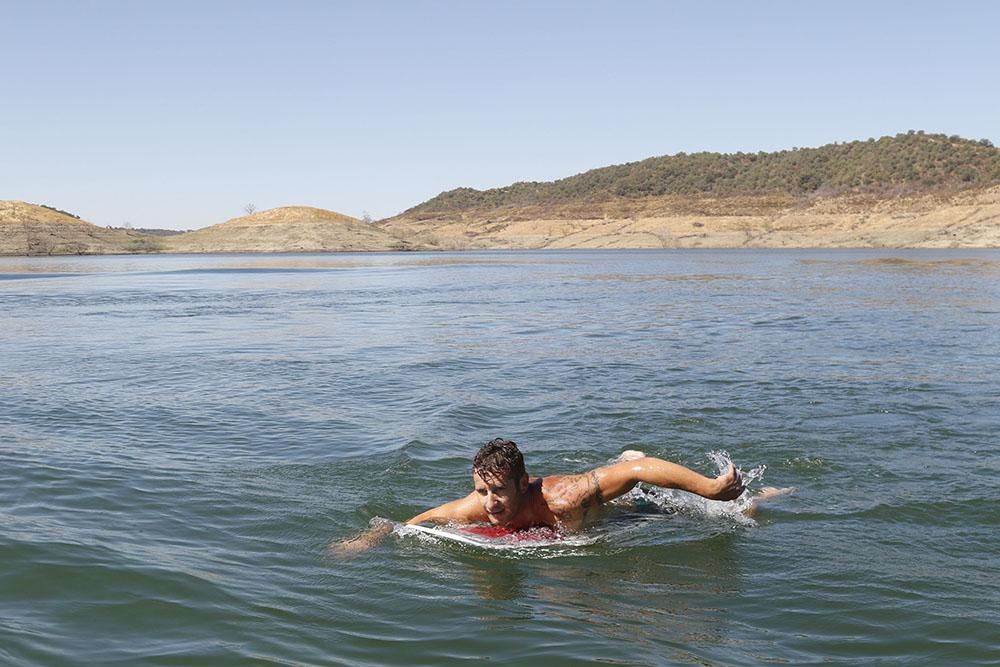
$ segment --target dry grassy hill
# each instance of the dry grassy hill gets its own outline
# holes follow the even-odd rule
[[[366,224],[354,218],[331,211],[309,207],[283,207],[255,213],[195,231],[159,239],[164,251],[177,253],[184,252],[321,252],[344,251],[380,251],[409,249],[409,244],[372,225]]]
[[[160,247],[156,238],[128,230],[113,230],[97,226],[54,208],[17,201],[0,201],[0,255],[22,255],[113,254],[156,252]]]

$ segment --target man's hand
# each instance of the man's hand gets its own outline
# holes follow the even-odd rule
[[[328,556],[339,559],[346,559],[368,551],[393,531],[393,523],[386,521],[362,532],[354,537],[330,544],[327,550]]]
[[[742,475],[735,467],[735,465],[730,464],[729,468],[723,473],[713,480],[713,487],[711,493],[705,496],[705,497],[715,500],[727,501],[735,499],[741,495],[745,488],[745,486]]]

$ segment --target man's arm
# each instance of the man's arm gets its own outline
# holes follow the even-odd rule
[[[426,511],[406,521],[407,526],[430,521],[437,523],[457,522],[462,523],[485,522],[487,518],[481,504],[473,492],[464,498],[449,502]],[[336,557],[346,557],[367,551],[377,545],[393,531],[393,522],[385,521],[351,538],[345,539],[330,545],[329,554]]]
[[[608,501],[623,495],[642,482],[665,488],[674,488],[690,492],[709,499],[726,501],[735,499],[741,494],[744,488],[742,477],[732,464],[726,471],[716,478],[709,478],[678,464],[652,457],[645,456],[636,459],[624,461],[593,470],[603,500]]]
[[[485,522],[488,518],[474,491],[466,497],[447,503],[426,511],[406,521],[409,526],[429,521],[440,524],[451,522],[462,523]]]

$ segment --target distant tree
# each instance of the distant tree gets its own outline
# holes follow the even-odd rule
[[[244,210],[247,215],[251,215],[258,209],[254,203],[249,203],[245,205]]]
[[[818,189],[822,184],[820,177],[813,173],[807,173],[800,176],[798,183],[799,190],[805,192],[812,192]]]
[[[366,210],[362,212],[361,221],[366,224],[371,224],[373,221],[371,214]]]

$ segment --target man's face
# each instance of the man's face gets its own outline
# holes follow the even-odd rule
[[[474,471],[473,476],[475,490],[491,525],[505,525],[515,517],[521,505],[526,486],[526,480],[515,480],[509,476],[503,479],[492,477],[484,478]]]

